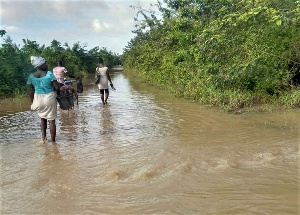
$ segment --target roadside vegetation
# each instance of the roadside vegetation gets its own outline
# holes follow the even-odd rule
[[[41,56],[46,59],[49,69],[52,70],[57,64],[59,59],[61,59],[68,71],[67,75],[75,77],[79,76],[83,77],[90,73],[94,73],[96,67],[98,62],[98,57],[101,56],[105,61],[106,65],[110,68],[120,64],[120,56],[107,50],[106,48],[102,48],[96,47],[90,50],[86,50],[86,46],[79,43],[81,42],[76,43],[71,47],[66,43],[63,45],[59,42],[55,40],[52,41],[50,46],[40,45],[35,41],[31,41],[27,39],[23,39],[23,44],[19,45],[15,44],[10,37],[5,35],[7,33],[3,30],[0,30],[0,35],[4,41],[4,42],[0,48],[0,97],[3,98],[23,96],[27,94],[27,88],[26,84],[29,74],[35,70],[30,63],[30,56],[34,55]]]
[[[158,1],[156,10],[137,8],[137,12],[135,36],[128,44],[122,57],[125,73],[134,75],[149,83],[170,91],[177,96],[187,98],[205,105],[220,106],[231,111],[263,104],[268,104],[287,108],[300,107],[300,1],[289,0],[168,0],[163,2]]]

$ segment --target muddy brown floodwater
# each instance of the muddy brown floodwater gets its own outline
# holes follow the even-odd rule
[[[283,215],[299,213],[299,143],[300,109],[257,113],[248,113],[237,115],[227,114],[213,108],[205,108],[185,100],[174,97],[162,91],[128,79],[120,72],[114,72],[112,76],[116,91],[111,91],[109,104],[103,107],[100,103],[99,93],[92,80],[84,85],[84,93],[79,95],[79,105],[70,111],[59,111],[57,121],[57,145],[49,142],[42,146],[35,145],[40,140],[39,119],[36,113],[30,111],[28,100],[0,101],[1,195],[1,214],[52,214],[170,214],[278,214]]]

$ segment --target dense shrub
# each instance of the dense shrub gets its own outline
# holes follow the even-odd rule
[[[263,102],[272,102],[276,100],[282,100],[281,96],[285,96],[299,90],[300,46],[300,1],[290,0],[227,0],[222,1],[216,0],[167,0],[165,4],[158,2],[159,15],[138,7],[138,14],[142,14],[143,19],[137,23],[136,36],[130,42],[124,52],[123,58],[125,68],[140,72],[141,77],[151,83],[165,87],[177,95],[186,97],[202,103],[221,105],[243,106]],[[300,101],[293,97],[293,106],[299,105]]]

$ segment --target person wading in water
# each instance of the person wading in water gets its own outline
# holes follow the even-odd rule
[[[32,56],[31,61],[32,65],[38,70],[29,75],[27,83],[30,87],[31,110],[37,111],[37,113],[41,119],[41,124],[42,140],[40,143],[44,144],[47,140],[46,136],[47,122],[48,120],[49,124],[51,137],[52,142],[55,142],[56,136],[56,127],[55,120],[57,116],[57,105],[56,101],[57,93],[54,91],[59,91],[59,85],[55,77],[51,71],[48,71],[48,67],[44,58],[40,57]]]
[[[64,80],[65,82],[64,77],[65,73],[67,73],[67,71],[65,67],[63,67],[62,60],[60,60],[59,59],[58,64],[53,70],[53,74],[54,74],[56,78],[58,83],[59,83],[60,87],[64,85]]]
[[[104,66],[104,62],[102,58],[100,56],[99,60],[99,64],[95,72],[95,79],[100,78],[98,83],[97,84],[100,91],[101,100],[104,106],[105,104],[106,106],[109,95],[108,82],[109,80],[111,86],[113,90],[114,88],[114,87],[110,77],[108,67]]]

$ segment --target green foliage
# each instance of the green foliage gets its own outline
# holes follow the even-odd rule
[[[3,37],[6,33],[6,31],[4,30],[0,30],[0,36]]]
[[[274,98],[280,99],[282,95],[293,94],[297,90],[294,86],[300,84],[300,1],[289,0],[168,0],[163,8],[162,3],[158,2],[158,8],[160,12],[160,20],[152,13],[146,15],[146,10],[138,9],[145,19],[137,24],[136,35],[130,42],[123,55],[123,59],[125,68],[135,68],[135,71],[139,71],[141,77],[150,83],[163,86],[179,96],[183,96],[202,103],[225,106],[238,107],[249,106],[259,102],[274,102]],[[291,104],[296,107],[300,102],[299,97],[295,96]]]
[[[97,67],[99,55],[105,60],[105,63],[109,68],[115,65],[121,64],[121,57],[118,55],[109,51],[105,48],[96,47],[90,50],[85,50],[86,46],[79,43],[81,42],[75,43],[71,48],[66,42],[63,47],[60,42],[53,40],[50,46],[46,47],[45,45],[41,46],[35,41],[31,41],[27,39],[23,39],[23,44],[21,47],[13,42],[9,36],[3,40],[5,41],[0,49],[0,97],[7,97],[26,93],[26,84],[29,74],[35,70],[30,63],[30,57],[35,55],[44,57],[47,61],[47,63],[50,71],[57,65],[59,60],[62,60],[68,71],[67,75],[80,76],[84,77],[88,73],[94,73],[96,67]],[[1,29],[0,34],[1,36],[5,35],[5,31]]]

